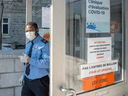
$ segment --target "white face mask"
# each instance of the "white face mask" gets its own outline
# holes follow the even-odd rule
[[[31,40],[35,39],[36,35],[35,37],[35,31],[28,31],[30,32],[26,32],[26,37],[30,40]]]

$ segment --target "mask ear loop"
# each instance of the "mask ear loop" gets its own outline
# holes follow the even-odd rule
[[[38,34],[37,32],[38,32],[36,28],[35,32],[35,36],[39,35]]]

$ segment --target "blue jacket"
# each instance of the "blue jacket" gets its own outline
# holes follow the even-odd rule
[[[48,41],[44,42],[43,40],[45,40],[39,35],[38,37],[33,40],[34,45],[33,45],[31,57],[29,64],[30,62],[30,74],[27,76],[25,72],[27,63],[25,63],[25,69],[23,73],[23,75],[30,79],[37,79],[47,75],[49,75],[49,68],[50,56],[49,47],[49,43]],[[32,41],[28,42],[27,47],[25,49],[25,54],[27,55],[29,54],[29,50],[31,46],[32,43],[30,42]]]

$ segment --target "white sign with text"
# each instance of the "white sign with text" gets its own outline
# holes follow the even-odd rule
[[[81,65],[80,69],[81,67],[81,78],[83,78],[93,76],[107,73],[111,72],[118,71],[118,60],[112,60],[110,61],[102,62],[91,64]]]
[[[50,8],[44,7],[42,7],[42,28],[50,28]]]
[[[87,56],[86,57],[87,63],[94,63],[98,62],[111,60],[111,37],[102,37],[100,38],[89,38],[85,39],[88,41],[86,41],[87,45]]]
[[[110,0],[86,0],[86,33],[109,33],[110,31]]]

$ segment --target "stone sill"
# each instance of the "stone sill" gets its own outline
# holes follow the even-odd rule
[[[6,38],[11,38],[12,36],[7,35],[3,35],[2,37],[3,39]]]
[[[20,58],[17,56],[24,55],[22,54],[26,51],[23,49],[21,50],[0,50],[0,59],[11,59],[18,58],[16,59]]]

